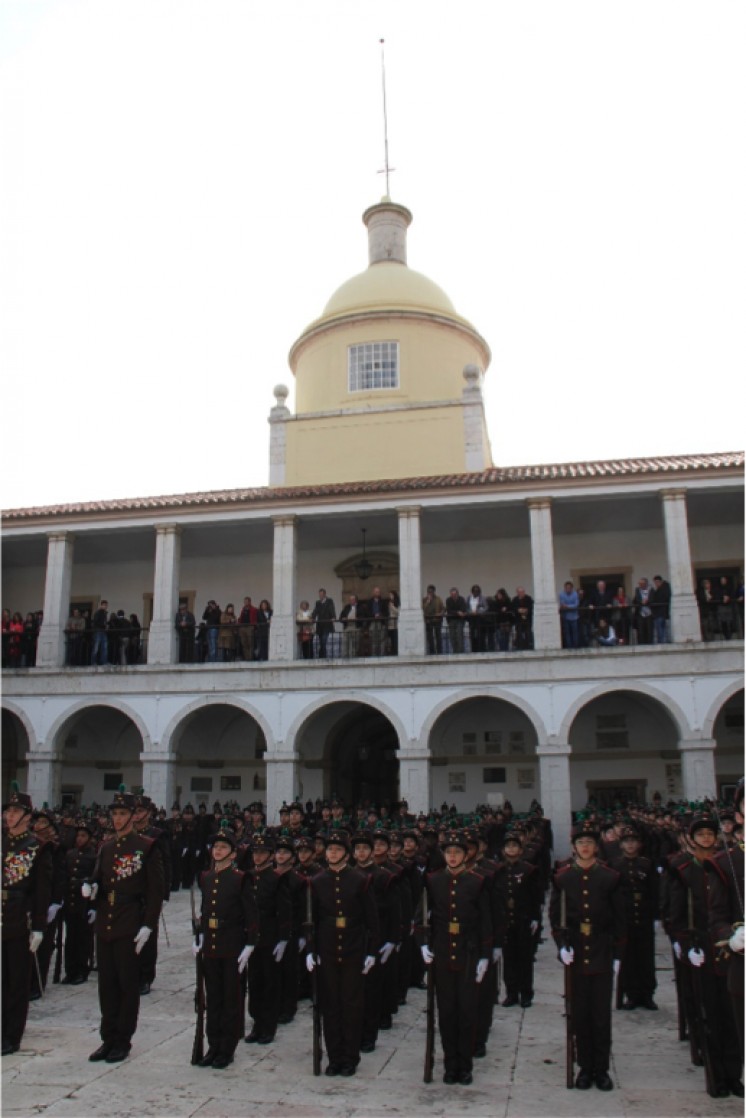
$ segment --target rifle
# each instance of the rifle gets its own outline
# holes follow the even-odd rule
[[[623,982],[624,960],[621,960],[619,970],[616,979],[616,988],[615,1003],[617,1011],[623,1009]]]
[[[426,1028],[426,1044],[423,1081],[430,1084],[433,1078],[434,1060],[435,1025],[435,985],[434,964],[430,963],[427,967]],[[423,886],[422,899],[422,915],[423,945],[430,947],[430,926],[428,920],[428,907],[427,890]]]
[[[197,1015],[196,1025],[191,1057],[191,1064],[196,1065],[203,1059],[204,1053],[205,990],[203,961],[201,950],[196,957],[195,1011]],[[190,891],[190,895],[193,933],[197,942],[200,932],[200,922],[197,916],[196,909],[194,884]]]
[[[696,1029],[697,1037],[692,1039],[693,1043],[698,1043],[699,1053],[704,1066],[706,1089],[713,1098],[716,1085],[711,1056],[706,1006],[702,988],[702,979],[700,968],[691,966],[691,977],[694,1000],[692,1019],[692,1032]],[[699,937],[694,924],[694,913],[693,894],[690,887],[688,893],[689,941],[693,947],[699,946]]]
[[[53,974],[53,984],[59,984],[61,976],[63,937],[63,921],[61,912],[58,912],[55,918],[57,922],[57,926],[55,936],[55,962]]]
[[[681,969],[682,965],[677,958],[672,946],[672,954],[677,1005],[678,1033],[679,1041],[684,1041],[688,1039],[688,1034],[686,1012],[682,988],[682,976]]]
[[[317,969],[315,965],[310,975],[312,1009],[313,1021],[312,1051],[313,1075],[318,1077],[321,1073],[322,1046],[321,1041],[321,1014],[318,991]],[[303,926],[306,937],[306,945],[307,951],[314,952],[315,942],[312,909],[312,892],[311,881],[309,877],[306,883],[307,887],[306,902],[306,919]]]
[[[566,1087],[570,1089],[574,1088],[574,1070],[575,1044],[573,1028],[572,1011],[572,964],[568,966],[563,964],[564,974],[564,989],[566,1032]],[[566,895],[565,891],[561,890],[561,901],[560,930],[562,934],[563,946],[567,946]]]

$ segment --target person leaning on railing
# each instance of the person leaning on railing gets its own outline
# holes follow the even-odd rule
[[[308,601],[302,599],[296,614],[297,632],[301,653],[301,658],[306,659],[311,659],[313,655],[313,634],[314,628],[312,620],[312,612]]]
[[[66,627],[67,639],[67,661],[69,666],[80,666],[85,662],[84,647],[85,621],[78,608],[73,608],[71,615],[68,619]]]
[[[426,596],[423,598],[422,605],[426,631],[427,650],[430,655],[442,654],[442,624],[444,612],[444,604],[442,598],[436,594],[436,587],[431,583],[427,588]]]
[[[561,621],[563,647],[567,649],[577,649],[579,645],[579,597],[571,580],[567,580],[564,585],[564,589],[559,593],[559,605]]]

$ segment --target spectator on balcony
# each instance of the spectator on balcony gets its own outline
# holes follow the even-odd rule
[[[21,640],[24,625],[23,618],[20,612],[14,612],[9,623],[8,636],[8,666],[12,668],[19,668],[21,661]]]
[[[582,586],[577,589],[579,604],[579,648],[587,648],[591,646],[593,631],[591,621],[591,613],[588,609],[586,603],[586,596],[584,588]]]
[[[218,640],[222,614],[220,608],[214,599],[209,599],[202,618],[206,625],[207,649],[207,659],[210,663],[218,661]]]
[[[516,591],[516,595],[513,599],[512,604],[515,620],[515,650],[530,650],[533,646],[532,624],[533,620],[533,599],[528,595],[523,587],[519,586]]]
[[[11,616],[11,612],[7,608],[2,610],[2,669],[9,667],[10,632]]]
[[[377,656],[384,655],[388,616],[388,602],[382,597],[380,587],[376,586],[366,604],[365,608],[368,619],[368,628],[370,643],[370,656]]]
[[[494,616],[497,646],[499,651],[509,651],[511,636],[514,620],[514,614],[511,600],[505,588],[499,588],[496,593],[491,605]]]
[[[616,630],[620,644],[629,644],[630,622],[630,611],[631,605],[626,593],[623,585],[620,585],[613,597],[613,607],[611,620]]]
[[[312,612],[308,601],[302,600],[299,605],[296,615],[297,632],[301,653],[301,658],[306,659],[311,659],[313,655],[313,635]]]
[[[85,662],[85,620],[78,608],[74,607],[66,625],[67,641],[67,663],[71,666],[82,666]]]
[[[650,603],[650,597],[652,593],[652,589],[649,585],[648,579],[643,577],[639,581],[634,595],[635,617],[635,624],[637,631],[637,644],[652,644],[653,638],[653,630],[652,609]]]
[[[742,577],[738,582],[735,594],[736,600],[736,614],[739,627],[739,634],[743,639],[744,631],[744,581]]]
[[[715,592],[710,579],[701,579],[697,592],[697,599],[700,616],[702,639],[706,641],[712,641],[719,626],[717,618],[718,605]]]
[[[269,637],[271,620],[273,613],[270,603],[267,599],[262,599],[257,610],[257,628],[256,651],[256,659],[260,661],[267,661],[269,657]]]
[[[239,628],[238,633],[240,642],[242,659],[246,661],[254,660],[255,653],[255,647],[256,627],[258,623],[258,610],[253,605],[251,596],[244,597],[243,606],[238,618]]]
[[[23,623],[23,629],[21,637],[21,667],[31,667],[35,666],[36,658],[36,651],[38,632],[36,621],[36,615],[32,612],[28,612]]]
[[[723,574],[719,579],[716,593],[717,605],[717,618],[720,631],[725,640],[730,640],[733,634],[735,617],[734,610],[733,592],[730,578]]]
[[[398,656],[398,621],[400,610],[400,599],[398,593],[394,590],[389,590],[388,597],[388,621],[387,625],[388,629],[389,651],[390,655],[394,656]]]
[[[470,596],[467,600],[467,619],[469,628],[471,652],[484,652],[486,645],[487,621],[487,601],[481,591],[481,587],[475,583],[471,588]]]
[[[225,610],[221,613],[218,640],[219,659],[223,662],[232,662],[235,658],[237,633],[236,629],[237,621],[232,603],[227,603]]]
[[[445,611],[448,627],[451,653],[459,654],[464,652],[464,628],[467,609],[465,600],[459,593],[458,588],[452,587],[445,603]]]
[[[609,622],[611,617],[611,609],[613,597],[604,580],[599,580],[588,596],[587,603],[587,608],[592,611],[591,616],[592,621],[596,626],[601,618],[605,618]]]
[[[108,643],[107,634],[109,619],[107,600],[101,600],[99,607],[94,613],[92,619],[92,632],[93,640],[91,658],[92,667],[107,664],[108,656]]]
[[[129,642],[127,650],[127,664],[134,665],[139,662],[141,649],[141,639],[142,627],[136,612],[129,615]]]
[[[601,617],[596,628],[594,639],[599,647],[610,647],[618,644],[618,639],[615,631],[613,627],[605,617]]]
[[[339,618],[343,628],[343,657],[348,658],[356,658],[359,654],[360,631],[364,612],[355,594],[350,594],[348,602],[340,612]]]
[[[175,619],[175,625],[178,636],[178,663],[193,663],[195,652],[195,643],[196,621],[194,614],[189,611],[187,603],[182,602]]]
[[[315,622],[319,643],[319,658],[326,658],[328,640],[334,629],[334,622],[336,618],[336,610],[333,600],[327,596],[325,588],[320,588],[319,596],[315,604],[312,617]]]
[[[560,610],[563,648],[568,649],[577,649],[579,645],[579,597],[571,580],[567,580],[564,585],[564,589],[559,593],[559,606]]]
[[[422,602],[423,613],[425,621],[427,652],[431,655],[440,655],[442,651],[442,624],[444,612],[444,602],[436,593],[436,586],[430,583],[427,587],[426,594]]]
[[[659,575],[653,578],[654,585],[649,597],[652,613],[655,643],[668,643],[667,627],[670,614],[671,592],[670,584]]]
[[[113,663],[122,666],[126,666],[129,647],[130,633],[129,621],[122,608],[110,617],[110,636],[113,643]]]

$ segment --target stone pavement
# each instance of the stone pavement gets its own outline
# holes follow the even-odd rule
[[[410,990],[407,1006],[400,1008],[391,1031],[381,1033],[376,1051],[363,1057],[355,1079],[313,1078],[311,1066],[311,1012],[305,1001],[294,1022],[280,1029],[276,1043],[262,1049],[240,1043],[233,1066],[223,1072],[191,1067],[190,1056],[195,1021],[188,895],[177,892],[165,909],[171,948],[161,938],[158,977],[151,993],[141,1001],[140,1023],[129,1059],[115,1066],[87,1061],[98,1044],[98,1011],[95,975],[80,987],[50,986],[44,1000],[32,1004],[21,1051],[2,1060],[3,1118],[30,1118],[34,1116],[83,1118],[145,1116],[160,1118],[222,1118],[259,1113],[266,1118],[377,1118],[383,1116],[470,1118],[685,1118],[689,1116],[742,1115],[743,1103],[735,1098],[712,1100],[706,1095],[702,1070],[690,1066],[688,1047],[677,1040],[675,997],[667,939],[658,937],[659,1011],[614,1012],[613,1075],[614,1092],[567,1090],[564,1085],[564,1020],[562,1014],[562,972],[551,941],[539,947],[534,1006],[527,1010],[497,1008],[486,1059],[476,1060],[473,1086],[443,1086],[439,1047],[433,1084],[423,1084],[425,994]]]

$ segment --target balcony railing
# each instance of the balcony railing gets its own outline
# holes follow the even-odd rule
[[[209,663],[260,662],[269,660],[269,623],[246,624],[235,622],[230,624],[210,625],[202,623],[198,626],[177,627],[178,641],[178,663]]]
[[[147,664],[148,631],[144,629],[123,628],[115,630],[66,630],[65,635],[65,666],[73,668],[85,668],[94,666],[125,667]]]
[[[335,621],[313,622],[300,621],[296,624],[297,647],[297,659],[306,659],[346,660],[373,657],[386,657],[398,655],[398,630],[385,619],[379,621],[365,619],[353,622]]]

